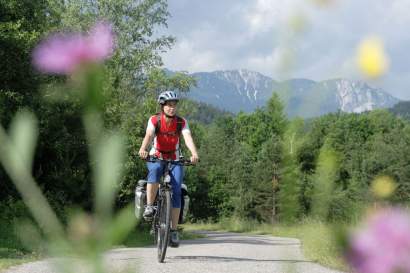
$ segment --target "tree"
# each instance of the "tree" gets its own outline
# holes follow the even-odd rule
[[[282,147],[283,151],[283,159],[280,165],[278,201],[279,219],[286,222],[294,222],[299,217],[302,210],[300,202],[301,198],[301,186],[302,176],[297,158],[298,151],[301,147],[303,130],[303,121],[299,119],[295,119],[289,124],[283,137]]]
[[[271,134],[279,135],[279,136],[283,135],[286,129],[287,121],[286,116],[284,110],[283,102],[280,99],[278,94],[274,92],[271,97],[267,103],[266,110],[266,112],[269,118],[269,124],[270,130],[269,130]]]
[[[159,54],[165,51],[171,47],[175,39],[170,36],[160,36],[154,35],[156,27],[166,27],[169,14],[167,10],[167,0],[144,0],[140,1],[124,0],[95,0],[87,1],[69,0],[65,1],[53,0],[49,0],[53,8],[61,17],[61,28],[66,29],[85,30],[97,20],[107,20],[113,24],[114,30],[117,36],[117,49],[115,54],[109,63],[110,77],[114,88],[129,88],[141,92],[143,89],[144,81],[151,69],[162,65],[162,61]]]
[[[21,107],[28,107],[34,109],[39,109],[38,88],[43,79],[34,73],[31,67],[31,51],[33,47],[38,41],[41,36],[56,19],[56,16],[50,10],[46,1],[14,0],[0,0],[0,56],[1,60],[0,65],[0,122],[3,126],[8,127],[10,120]],[[17,194],[14,188],[0,167],[0,177],[4,177],[3,181],[0,185],[0,197],[11,196],[16,197]]]
[[[230,192],[228,203],[232,209],[230,216],[234,216],[240,218],[240,219],[251,218],[255,219],[256,217],[253,205],[255,196],[255,190],[252,186],[253,173],[254,167],[254,159],[252,156],[251,149],[246,143],[237,143],[234,148],[232,155],[232,161],[233,167],[229,177],[227,190]]]
[[[279,136],[274,135],[263,144],[256,160],[253,173],[254,173],[251,186],[254,189],[255,193],[254,201],[252,207],[256,220],[273,223],[276,219],[277,196],[279,172],[279,167],[283,159],[282,146],[282,142]]]
[[[147,0],[143,1],[121,0],[64,1],[56,0],[30,1],[0,0],[0,43],[0,56],[2,60],[0,70],[0,117],[2,124],[7,126],[9,120],[20,108],[27,107],[33,110],[39,119],[40,133],[38,151],[35,159],[33,171],[47,194],[55,199],[55,203],[67,205],[73,202],[87,208],[90,198],[90,179],[87,150],[79,114],[79,107],[75,100],[50,103],[42,100],[43,86],[65,81],[64,77],[41,76],[31,69],[31,51],[40,39],[55,31],[84,31],[98,20],[106,20],[111,22],[117,35],[117,48],[111,60],[107,62],[104,73],[105,92],[112,95],[103,105],[104,117],[109,130],[122,130],[126,133],[130,151],[129,160],[126,164],[128,181],[122,181],[120,198],[125,201],[133,193],[132,184],[139,178],[143,177],[145,169],[143,162],[137,159],[135,149],[141,142],[147,119],[156,110],[156,103],[150,95],[143,99],[137,96],[146,92],[144,83],[149,79],[149,72],[161,64],[160,53],[169,48],[173,42],[173,37],[155,35],[155,28],[165,26],[168,15],[166,0]],[[184,90],[189,89],[191,82],[185,75],[179,74],[173,78],[167,77],[163,82],[178,87]],[[10,195],[14,187],[5,186],[0,194]]]
[[[329,209],[335,188],[335,183],[339,169],[338,166],[338,157],[334,150],[325,142],[324,146],[321,148],[315,173],[312,177],[313,182],[312,203],[311,215],[317,218],[322,220],[326,220],[329,215]]]

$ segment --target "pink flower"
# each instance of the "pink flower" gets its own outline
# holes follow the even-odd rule
[[[401,209],[395,208],[390,209],[385,209],[374,214],[369,218],[365,227],[359,231],[353,234],[350,238],[350,249],[347,256],[350,263],[359,273],[410,273],[410,217],[409,213]]]
[[[111,26],[106,23],[98,22],[92,29],[87,41],[89,48],[95,61],[102,60],[109,56],[113,53],[114,45],[114,39],[112,31]]]
[[[80,65],[84,63],[95,62],[101,61],[107,58],[113,53],[114,45],[114,38],[111,27],[108,23],[100,22],[93,27],[88,35],[76,34],[56,34],[43,41],[34,49],[33,56],[33,62],[36,68],[43,72],[59,74],[70,74]]]

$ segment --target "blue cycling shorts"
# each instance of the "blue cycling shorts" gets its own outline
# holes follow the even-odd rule
[[[172,189],[173,192],[172,197],[172,208],[181,208],[181,187],[183,180],[184,173],[183,172],[183,166],[179,165],[172,164],[170,172]],[[147,162],[147,166],[149,173],[148,172],[147,183],[159,183],[160,179],[164,172],[167,162]]]

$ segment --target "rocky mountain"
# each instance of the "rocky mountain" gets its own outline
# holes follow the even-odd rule
[[[306,118],[320,115],[340,110],[347,112],[361,112],[371,110],[378,108],[386,108],[391,107],[400,101],[393,97],[381,89],[373,88],[363,82],[346,80],[347,79],[336,79],[317,82],[307,79],[293,79],[281,82],[276,81],[257,72],[242,69],[238,70],[207,72],[201,72],[190,74],[197,79],[197,87],[191,90],[188,95],[189,98],[212,105],[227,111],[236,112],[242,111],[250,112],[259,107],[263,107],[274,92],[278,93],[285,105],[286,111],[290,117],[298,116]]]
[[[259,73],[246,70],[235,70],[231,71],[202,72],[191,74],[197,79],[197,87],[191,90],[189,97],[195,100],[198,100],[232,112],[237,112],[241,111],[250,112],[254,110],[255,108],[264,106],[266,102],[270,97],[272,93],[274,82],[271,78],[265,76]]]

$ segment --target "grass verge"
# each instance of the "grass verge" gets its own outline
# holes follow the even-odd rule
[[[5,228],[4,224],[2,229],[0,224],[0,272],[12,266],[34,261],[45,258],[46,254],[39,252],[25,250],[19,241],[12,228]],[[113,247],[141,247],[153,245],[153,238],[150,234],[150,226],[147,224],[137,226],[127,237],[122,243]],[[180,234],[181,240],[187,240],[204,237],[204,236],[188,231],[183,230]],[[32,249],[36,249],[34,245]]]
[[[241,232],[255,234],[264,234],[283,237],[291,237],[300,239],[302,243],[302,249],[306,258],[328,267],[344,271],[348,271],[349,269],[341,257],[339,248],[336,239],[337,228],[333,225],[310,219],[306,219],[296,224],[291,225],[281,224],[269,225],[251,221],[246,221],[232,218],[222,219],[217,223],[204,222],[192,224],[184,224],[185,231],[204,230],[218,231]]]
[[[0,248],[0,271],[4,270],[9,267],[29,262],[34,261],[39,259],[43,256],[42,255],[37,253],[31,252],[33,253],[28,253],[20,250],[5,248]]]
[[[142,247],[146,246],[153,245],[154,238],[153,237],[150,233],[151,226],[147,224],[143,224],[138,227],[135,231],[130,233],[121,246],[128,247]],[[180,239],[183,240],[190,240],[198,238],[202,238],[205,236],[191,232],[191,230],[187,230],[181,229],[180,232]]]
[[[14,226],[14,222],[4,220],[0,220],[0,272],[7,268],[11,266],[20,264],[36,260],[40,258],[41,254],[38,252],[30,251],[25,248],[17,237],[16,232]]]

